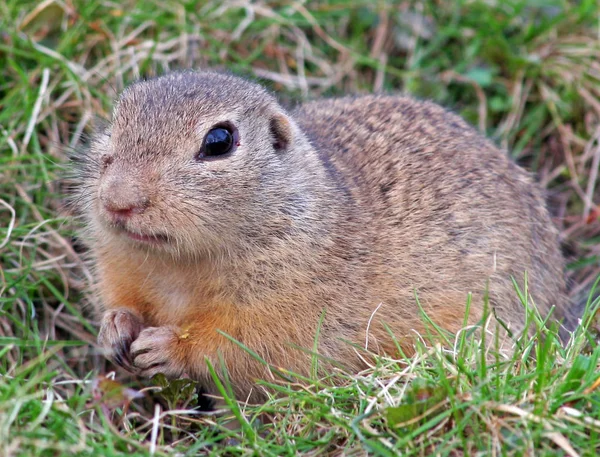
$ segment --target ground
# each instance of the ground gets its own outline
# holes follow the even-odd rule
[[[223,391],[243,427],[232,431],[223,425],[226,417],[192,414],[198,400],[195,386],[185,380],[168,386],[162,379],[144,383],[114,370],[94,349],[97,327],[89,308],[90,271],[84,262],[85,253],[73,235],[76,223],[63,205],[61,175],[67,152],[83,147],[96,118],[108,118],[114,96],[131,80],[179,68],[220,68],[260,80],[287,102],[345,93],[404,92],[436,101],[457,112],[507,150],[515,160],[532,171],[547,190],[549,206],[562,235],[573,301],[584,301],[600,271],[600,237],[598,175],[600,160],[600,7],[596,1],[402,1],[396,0],[248,1],[53,1],[6,0],[0,4],[0,456],[248,455],[597,455],[600,451],[599,349],[595,342],[592,300],[577,332],[565,349],[530,311],[536,338],[520,340],[511,360],[496,359],[477,335],[464,332],[443,347],[418,340],[416,356],[402,360],[378,359],[372,368],[357,376],[335,371],[336,387],[327,379],[307,380],[309,387],[301,388],[266,379],[279,394],[262,406],[235,402]]]

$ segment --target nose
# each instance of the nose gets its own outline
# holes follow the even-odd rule
[[[105,210],[114,216],[120,218],[128,218],[135,214],[141,214],[145,209],[147,205],[144,201],[136,202],[119,202],[109,201],[104,203]]]
[[[122,220],[130,218],[134,215],[143,213],[149,205],[149,199],[138,186],[130,182],[120,179],[113,179],[103,185],[100,189],[100,199],[104,208],[111,217],[117,220]]]

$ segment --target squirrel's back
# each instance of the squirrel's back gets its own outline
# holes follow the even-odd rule
[[[525,312],[512,283],[513,277],[523,290],[527,274],[527,289],[543,315],[556,305],[555,316],[571,318],[567,305],[563,275],[564,261],[559,248],[558,233],[547,212],[542,192],[526,172],[511,161],[507,154],[477,132],[461,118],[432,103],[399,96],[364,96],[320,100],[300,106],[293,115],[308,136],[330,174],[374,227],[378,237],[377,244],[382,247],[383,268],[387,267],[400,289],[412,288],[425,293],[437,288],[473,291],[480,299],[490,287],[490,299],[500,318],[513,324],[523,321]]]

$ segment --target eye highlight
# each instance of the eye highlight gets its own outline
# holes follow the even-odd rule
[[[210,159],[228,155],[236,149],[239,141],[239,134],[236,128],[232,125],[227,123],[214,126],[206,135],[198,155],[198,159]]]

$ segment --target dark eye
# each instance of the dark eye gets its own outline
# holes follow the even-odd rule
[[[234,127],[227,125],[223,126],[218,126],[211,129],[207,134],[205,138],[199,154],[199,158],[210,158],[225,155],[233,151],[237,144],[237,131]]]

